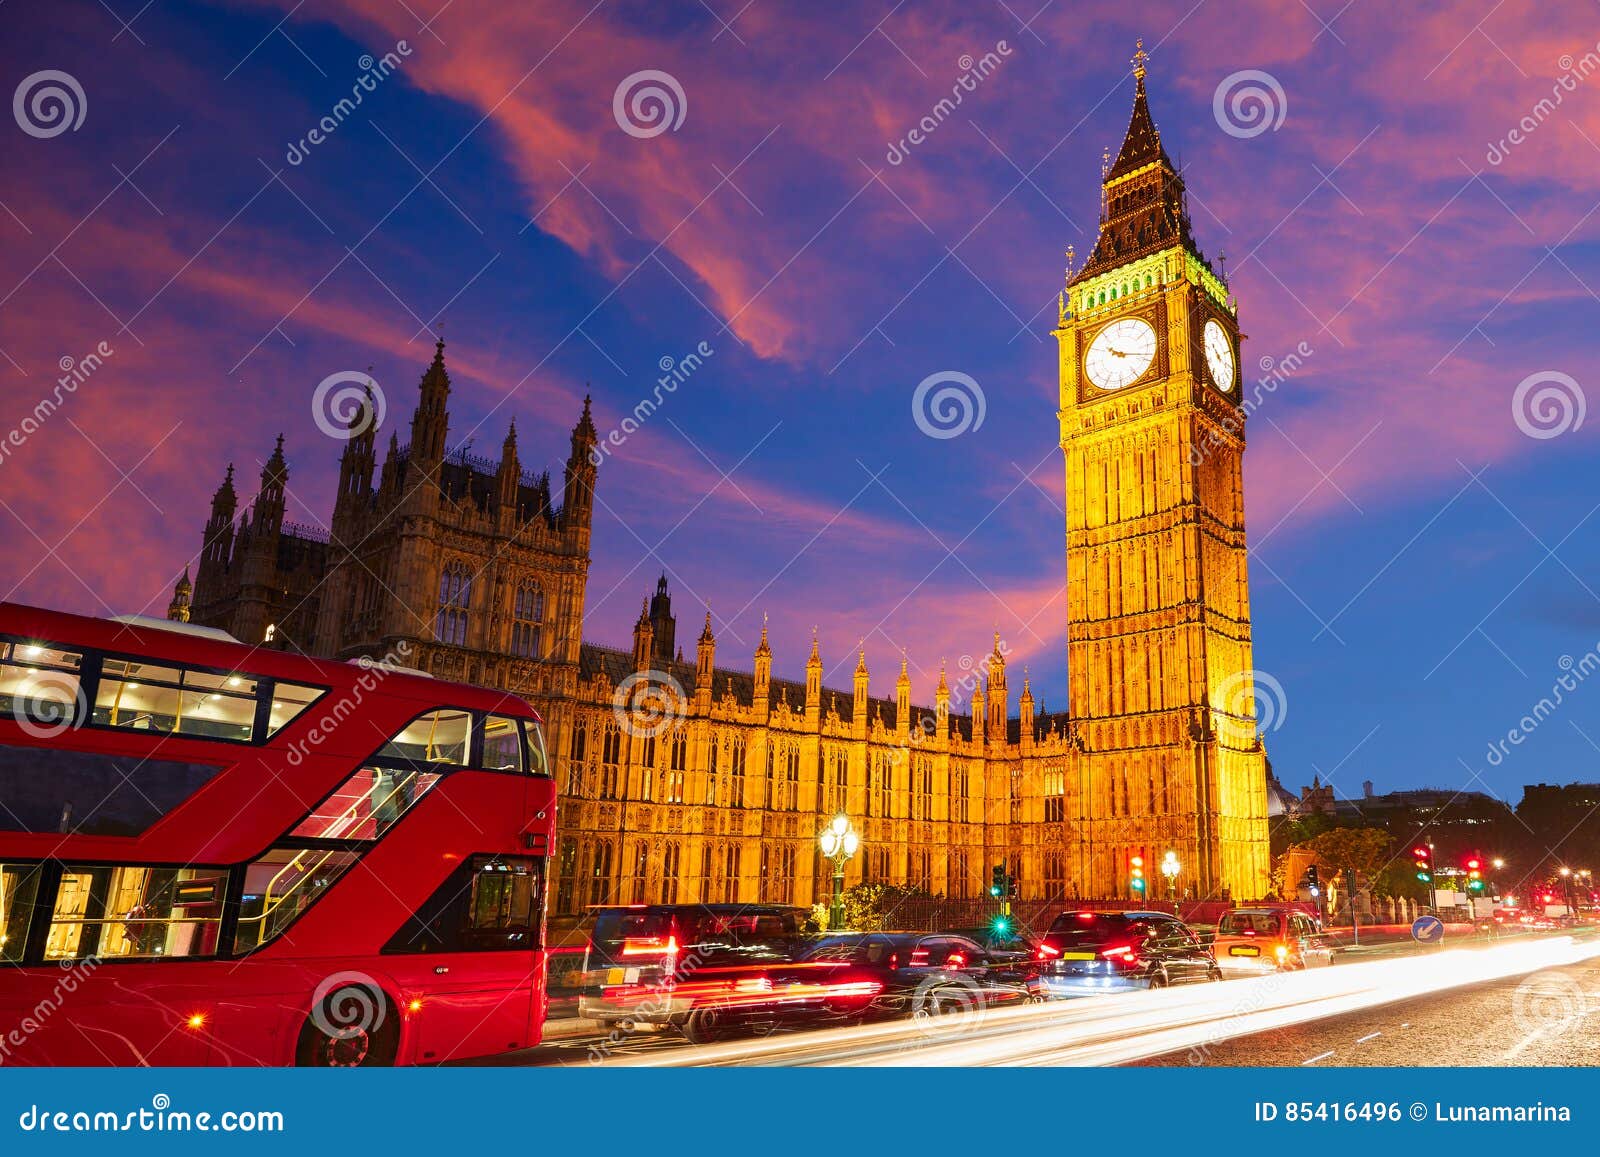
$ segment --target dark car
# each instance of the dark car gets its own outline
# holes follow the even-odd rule
[[[608,907],[595,910],[595,924],[585,960],[585,985],[579,1004],[580,1015],[609,1025],[671,1025],[696,1042],[771,1021],[773,984],[785,985],[790,977],[774,974],[771,967],[791,962],[805,942],[801,935],[806,910],[779,905],[699,904]],[[818,1005],[800,990],[788,1010],[797,1017]]]
[[[1042,939],[1028,929],[1008,919],[1002,922],[998,920],[985,927],[965,927],[942,930],[941,934],[958,936],[974,941],[994,955],[1011,955],[1020,960],[1035,961],[1042,943]]]
[[[809,966],[832,965],[825,978],[817,977],[839,995],[831,1001],[833,1013],[863,1017],[896,1016],[933,1017],[1037,999],[1030,983],[1036,962],[1015,959],[1013,953],[992,953],[971,938],[947,933],[881,932],[826,935],[816,940],[800,960]]]
[[[1063,913],[1052,922],[1040,948],[1038,985],[1050,996],[1072,996],[1160,987],[1189,982],[1220,980],[1220,974],[1213,955],[1190,927],[1167,913],[1141,911],[1077,911]]]

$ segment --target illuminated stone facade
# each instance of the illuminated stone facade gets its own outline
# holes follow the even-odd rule
[[[938,681],[931,707],[915,706],[904,660],[892,700],[871,697],[864,653],[849,688],[822,687],[823,662],[814,639],[802,683],[774,679],[767,633],[741,669],[721,667],[709,613],[686,661],[664,577],[643,607],[628,651],[582,641],[597,456],[587,403],[573,433],[561,487],[522,472],[513,428],[498,463],[447,449],[449,381],[442,342],[422,379],[408,445],[392,436],[380,471],[371,410],[353,416],[328,533],[284,523],[287,466],[279,442],[252,508],[236,521],[231,469],[213,504],[189,609],[194,621],[336,659],[389,655],[442,677],[504,688],[527,697],[544,717],[562,788],[552,910],[567,917],[600,902],[765,900],[809,904],[829,891],[816,837],[825,819],[845,811],[863,838],[846,880],[909,883],[952,898],[982,895],[994,864],[1006,863],[1026,901],[1128,896],[1130,856],[1154,866],[1169,848],[1183,863],[1179,891],[1255,898],[1267,892],[1266,780],[1248,694],[1231,696],[1251,669],[1237,407],[1209,384],[1194,362],[1201,319],[1219,318],[1238,351],[1233,303],[1190,239],[1181,191],[1149,119],[1141,74],[1128,140],[1106,180],[1108,210],[1096,252],[1064,293],[1060,313],[1061,437],[1067,468],[1070,711],[1039,714],[1025,678],[1013,718],[1003,641]],[[1080,381],[1084,349],[1107,320],[1134,314],[1152,319],[1161,336],[1152,370],[1115,394]]]
[[[1121,151],[1104,174],[1102,224],[1094,250],[1061,296],[1058,323],[1061,439],[1066,479],[1069,712],[1080,754],[1072,766],[1085,805],[1069,826],[1070,872],[1099,895],[1116,889],[1132,857],[1175,851],[1196,893],[1257,897],[1267,892],[1268,852],[1266,765],[1255,716],[1242,475],[1244,424],[1240,392],[1236,303],[1191,236],[1183,179],[1167,157],[1149,112],[1141,57],[1132,120]]]

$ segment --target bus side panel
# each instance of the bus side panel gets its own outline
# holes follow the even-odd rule
[[[212,1062],[208,992],[213,988],[196,968],[157,963],[146,965],[21,969],[4,972],[4,996],[0,1000],[0,1023],[9,1027],[0,1039],[0,1064],[23,1066],[91,1066],[202,1065]]]

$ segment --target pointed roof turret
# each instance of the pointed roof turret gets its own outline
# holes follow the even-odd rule
[[[704,643],[710,643],[714,641],[714,636],[712,628],[712,619],[711,612],[707,610],[705,616],[704,626],[699,638],[699,642]]]
[[[276,438],[275,448],[263,468],[262,478],[263,487],[273,482],[280,482],[286,477],[287,471],[286,460],[283,452],[284,440],[284,434],[280,432]]]
[[[1148,59],[1140,39],[1133,59],[1136,89],[1133,109],[1123,143],[1106,176],[1108,182],[1156,161],[1161,161],[1172,167],[1162,145],[1159,132],[1150,113],[1145,83],[1145,63]]]
[[[225,478],[214,493],[212,504],[213,516],[231,515],[237,505],[237,497],[233,483],[234,471],[234,465],[230,462],[227,466]]]
[[[170,621],[189,623],[191,615],[191,601],[193,588],[187,564],[182,575],[175,585],[173,597],[169,605],[166,618]]]
[[[1204,259],[1192,237],[1183,179],[1167,154],[1151,112],[1145,84],[1147,55],[1140,43],[1134,58],[1135,95],[1127,129],[1114,161],[1107,152],[1102,167],[1103,196],[1100,228],[1095,246],[1081,269],[1067,274],[1070,287],[1172,246],[1182,246],[1204,263]]]

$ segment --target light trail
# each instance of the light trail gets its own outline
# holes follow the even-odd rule
[[[1223,1041],[1600,957],[1600,939],[1561,937],[1512,944],[1440,950],[1421,955],[1229,981],[990,1010],[920,1022],[902,1021],[826,1029],[615,1059],[608,1064],[653,1067],[744,1066],[921,1066],[1114,1065],[1189,1050],[1196,1064],[1204,1062],[1207,1049]]]

